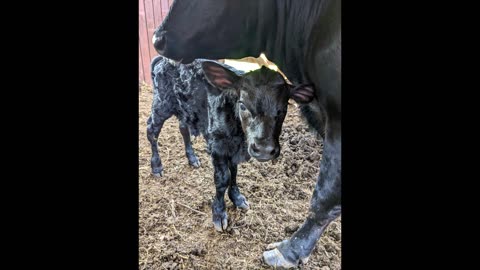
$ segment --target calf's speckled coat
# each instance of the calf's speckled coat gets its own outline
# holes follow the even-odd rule
[[[237,165],[242,162],[248,161],[252,156],[260,161],[267,161],[279,157],[280,147],[278,140],[286,113],[289,97],[300,103],[310,102],[313,98],[313,89],[308,86],[295,87],[288,85],[280,74],[265,67],[246,73],[215,61],[198,59],[187,65],[176,63],[159,55],[151,61],[154,92],[151,115],[147,121],[147,135],[152,147],[152,157],[151,161],[152,173],[157,176],[163,176],[163,168],[157,146],[157,140],[164,122],[174,115],[178,118],[188,160],[192,166],[199,167],[200,163],[194,152],[189,135],[197,136],[201,134],[207,142],[207,151],[211,156],[214,169],[214,178],[216,193],[212,206],[212,216],[215,229],[221,231],[227,229],[227,217],[224,198],[227,187],[229,197],[236,207],[247,210],[249,205],[246,199],[240,192],[236,183]]]

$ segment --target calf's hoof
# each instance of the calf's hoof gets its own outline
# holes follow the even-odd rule
[[[189,164],[195,168],[198,168],[202,165],[201,164],[199,160],[195,160],[197,161],[191,162],[189,160]]]
[[[249,204],[245,197],[239,192],[238,188],[234,188],[231,190],[229,190],[228,195],[230,199],[236,207],[242,210],[248,210],[249,208]]]
[[[245,197],[243,195],[239,195],[235,200],[234,203],[236,207],[242,210],[248,210],[249,208],[249,204]]]
[[[187,153],[187,159],[188,157],[189,164],[195,168],[199,168],[201,165],[200,161],[199,161],[198,157],[197,157],[194,155],[188,155]]]
[[[163,177],[164,173],[163,175],[163,171],[159,173],[153,173],[153,176],[157,178]]]
[[[163,177],[164,175],[163,171],[163,167],[158,167],[160,168],[156,167],[158,168],[153,168],[152,171],[153,176],[159,178],[159,177]]]
[[[228,219],[226,212],[220,212],[222,213],[214,214],[213,215],[213,222],[215,230],[222,232],[227,229],[228,224],[227,217]]]

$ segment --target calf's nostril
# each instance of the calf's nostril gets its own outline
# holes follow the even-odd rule
[[[253,144],[252,143],[251,148],[254,153],[258,153],[259,151],[259,150],[256,145],[257,144]]]

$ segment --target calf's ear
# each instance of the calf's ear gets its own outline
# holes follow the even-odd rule
[[[315,93],[313,85],[309,85],[301,84],[303,85],[293,86],[289,85],[290,91],[290,97],[298,103],[301,104],[305,104],[310,102],[314,99]]]
[[[234,72],[215,62],[207,61],[202,62],[202,68],[207,79],[210,84],[220,89],[231,88],[237,83],[240,77],[234,73]]]

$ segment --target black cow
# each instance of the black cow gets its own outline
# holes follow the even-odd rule
[[[194,153],[190,140],[190,134],[197,136],[201,133],[206,139],[214,168],[214,178],[216,193],[212,206],[212,216],[215,229],[221,231],[227,228],[227,216],[224,198],[227,187],[230,200],[240,209],[248,209],[249,205],[246,199],[240,192],[236,182],[237,164],[249,160],[251,156],[262,162],[277,158],[280,153],[279,137],[290,97],[300,103],[310,102],[314,97],[312,88],[308,86],[294,87],[286,83],[283,77],[278,73],[265,67],[244,74],[214,61],[196,60],[189,65],[177,64],[166,58],[159,56],[152,60],[152,78],[154,85],[154,96],[151,115],[147,121],[147,136],[152,146],[152,173],[158,176],[162,175],[163,168],[157,147],[157,140],[163,123],[174,114],[179,120],[181,133],[184,140],[187,158],[192,166],[199,167],[199,162]]]
[[[263,253],[267,264],[287,268],[297,266],[300,262],[305,263],[326,226],[341,214],[341,0],[201,0],[175,0],[167,17],[155,33],[153,40],[154,45],[159,54],[187,64],[197,58],[219,59],[224,58],[241,58],[247,56],[257,56],[262,52],[282,70],[293,84],[313,84],[316,92],[317,100],[301,108],[303,113],[310,125],[324,136],[324,148],[319,175],[310,205],[309,213],[304,223],[290,239],[268,246],[275,249]]]

